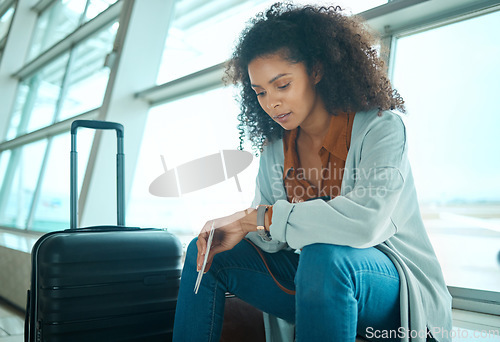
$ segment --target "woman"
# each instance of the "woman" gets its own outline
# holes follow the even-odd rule
[[[247,131],[251,141],[262,153],[253,208],[207,222],[199,236],[189,246],[182,276],[174,330],[174,341],[218,341],[222,327],[225,293],[230,292],[266,313],[295,325],[295,340],[300,341],[354,341],[358,334],[371,340],[414,341],[436,340],[451,341],[451,298],[445,285],[440,267],[426,233],[419,211],[414,184],[407,156],[406,132],[401,117],[389,110],[398,109],[404,112],[403,99],[392,88],[373,46],[374,42],[360,22],[341,13],[340,9],[309,6],[298,8],[291,5],[274,4],[268,11],[257,16],[241,36],[227,70],[230,80],[241,85],[241,112],[239,116],[241,139]],[[208,252],[208,263],[198,293],[193,292],[197,275]],[[211,249],[207,252],[207,241],[212,224],[215,228]],[[265,251],[262,258],[245,236]]]

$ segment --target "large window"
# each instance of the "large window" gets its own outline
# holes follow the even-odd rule
[[[82,36],[86,38],[69,45],[67,49],[54,53],[54,57],[27,74],[23,72],[18,86],[16,99],[10,114],[10,121],[3,146],[15,146],[6,148],[0,155],[0,226],[41,231],[57,230],[69,226],[69,167],[70,135],[52,127],[65,120],[88,113],[95,113],[102,103],[108,81],[110,70],[106,63],[106,58],[112,49],[118,28],[117,19],[112,19],[99,25],[92,31],[88,31],[90,26],[83,27],[86,22],[90,21],[116,1],[110,0],[68,0],[51,2],[39,15],[31,44],[30,58],[34,60],[41,54],[52,53],[59,42],[82,30],[87,30]],[[79,187],[81,186],[94,134],[83,132],[79,136],[79,176]]]
[[[52,124],[56,118],[58,110],[58,101],[61,95],[61,90],[69,55],[70,54],[66,53],[61,56],[42,68],[32,76],[22,81],[19,86],[14,110],[9,127],[7,138],[9,140]]]
[[[102,102],[109,73],[109,68],[104,65],[106,55],[111,51],[118,24],[113,23],[40,69],[35,73],[21,82],[12,119],[7,137],[9,139],[28,133],[100,106]]]
[[[44,152],[47,145],[47,141],[39,141],[11,151],[10,159],[2,187],[2,201],[0,207],[0,223],[4,226],[15,227],[20,228],[25,226],[29,214],[34,192],[36,188],[38,176],[42,164]],[[12,165],[15,165],[15,171]]]
[[[30,229],[44,232],[61,229],[68,229],[70,220],[69,215],[69,210],[70,199],[69,195],[70,173],[69,153],[70,149],[70,134],[66,133],[55,136],[49,140],[51,147],[46,153],[46,167],[39,181],[40,190],[38,196],[33,198],[33,210],[27,225]],[[78,133],[78,172],[77,188],[80,189],[83,181],[83,177],[90,151],[91,144],[94,134],[92,130],[80,130]]]
[[[0,156],[0,174],[4,176],[0,194],[0,225],[8,227],[33,230],[45,232],[69,227],[69,166],[70,134],[66,133],[38,141],[13,150],[4,151]],[[79,134],[79,170],[78,189],[81,185],[93,135],[92,131],[84,130]]]
[[[29,59],[33,59],[53,45],[73,32],[79,27],[105,10],[117,0],[67,0],[63,1],[59,0],[52,3],[49,8],[45,9],[41,14],[37,22],[35,33],[33,38],[29,56]]]
[[[423,32],[401,37],[397,41],[394,61],[393,82],[405,99],[408,111],[407,121],[412,167],[426,225],[444,271],[447,284],[451,286],[494,291],[500,291],[500,156],[497,150],[500,145],[500,136],[497,131],[500,126],[500,118],[498,114],[500,86],[500,38],[497,33],[500,29],[500,12],[495,12]]]

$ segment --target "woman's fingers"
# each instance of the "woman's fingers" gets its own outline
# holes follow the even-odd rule
[[[197,257],[197,271],[199,271],[202,265],[204,258],[204,254],[203,252],[205,248],[204,245],[206,246],[206,240],[203,238],[199,236],[198,235],[197,246],[198,250]]]
[[[206,253],[207,243],[212,223],[212,221],[208,221],[204,226],[202,230],[198,236],[198,238],[197,243],[196,241],[198,251],[197,258],[197,268],[198,272],[201,269],[204,259]]]
[[[237,212],[235,214],[209,221],[205,224],[198,236],[197,246],[198,250],[197,261],[197,270],[199,271],[203,264],[207,252],[208,254],[207,261],[204,272],[209,270],[214,256],[219,253],[233,248],[247,234],[241,228],[241,223],[238,221],[245,216],[245,212]],[[214,224],[214,233],[210,251],[207,251],[207,243],[212,226]]]

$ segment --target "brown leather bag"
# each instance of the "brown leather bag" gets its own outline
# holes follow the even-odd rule
[[[254,307],[233,295],[228,295],[226,298],[223,327],[220,342],[265,342],[265,332],[262,312]]]

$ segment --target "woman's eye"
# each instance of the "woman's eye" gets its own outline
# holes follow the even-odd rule
[[[262,96],[266,93],[264,92],[257,92],[256,95],[257,97]]]
[[[278,86],[279,89],[285,89],[286,88],[291,84],[289,83],[286,84],[281,86]]]

